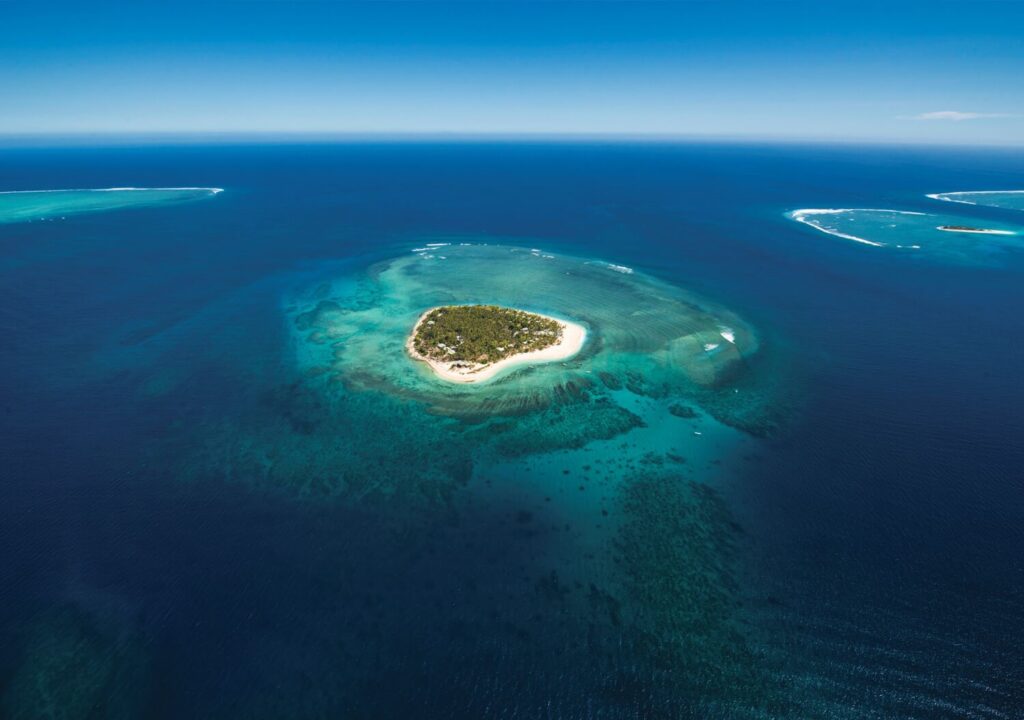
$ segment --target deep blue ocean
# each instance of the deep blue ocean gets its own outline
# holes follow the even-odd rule
[[[8,149],[0,150],[0,190],[198,186],[224,188],[216,198],[170,206],[86,213],[61,220],[0,225],[0,706],[14,718],[1024,718],[1024,250],[988,251],[983,237],[963,239],[985,262],[966,262],[851,243],[787,219],[795,208],[935,208],[927,192],[1024,188],[1024,151],[740,144],[401,143]],[[654,390],[626,397],[648,428],[610,427],[551,441],[550,404],[488,419],[451,417],[410,398],[340,382],[316,384],[296,360],[293,315],[321,283],[352,277],[436,238],[517,246],[622,265],[728,308],[759,332],[761,348],[755,375],[714,391],[757,389],[772,429],[722,418],[711,395],[692,395],[703,435],[659,423]],[[443,471],[409,492],[422,455],[401,448],[436,431]],[[517,433],[533,422],[548,446],[521,440],[504,460],[484,454],[484,433]],[[579,536],[554,516],[583,517],[582,499],[595,494],[608,523]],[[941,211],[1024,226],[1024,212],[965,206]],[[657,453],[626,447],[639,432],[637,443],[676,443],[682,476]],[[587,475],[585,452],[605,462],[600,479]],[[695,444],[710,436],[724,439],[705,455]],[[571,424],[575,404],[557,412]],[[606,545],[608,562],[589,555]]]

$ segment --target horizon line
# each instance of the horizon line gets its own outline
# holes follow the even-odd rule
[[[437,142],[471,143],[476,142],[568,142],[646,143],[657,144],[690,143],[834,145],[866,145],[959,148],[995,148],[1024,149],[1024,140],[1017,142],[944,142],[931,139],[859,137],[693,133],[561,131],[557,132],[525,131],[311,131],[251,130],[120,131],[103,131],[49,132],[32,133],[0,131],[0,148],[31,147],[208,144],[243,144],[250,143],[295,144],[303,143],[314,144],[366,142],[370,143]]]

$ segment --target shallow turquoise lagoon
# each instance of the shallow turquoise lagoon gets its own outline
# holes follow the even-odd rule
[[[937,200],[971,205],[984,206],[1013,210],[1024,210],[1024,190],[987,190],[983,191],[963,191],[931,194],[927,197]]]
[[[335,373],[340,380],[355,386],[378,389],[427,402],[439,411],[463,415],[490,414],[529,408],[549,403],[556,388],[620,387],[625,384],[664,396],[717,389],[750,370],[757,358],[759,343],[754,329],[728,309],[625,266],[531,248],[462,242],[458,243],[427,243],[402,257],[378,263],[359,277],[328,281],[288,303],[302,363]],[[424,364],[412,362],[403,346],[418,316],[434,305],[475,303],[507,305],[583,323],[588,329],[588,339],[581,353],[566,362],[514,368],[481,385],[455,386],[436,377]]]
[[[124,209],[169,205],[211,197],[222,191],[218,188],[104,188],[100,189],[40,190],[0,192],[0,223],[11,223],[56,220],[79,214]]]
[[[1000,220],[973,218],[969,216],[893,209],[856,208],[795,209],[787,214],[789,218],[839,240],[856,243],[869,248],[893,250],[909,255],[916,255],[940,261],[974,264],[989,264],[1001,262],[1001,256],[1008,252],[1024,251],[1024,226]]]
[[[0,688],[0,717],[223,718],[729,720],[975,717],[1014,718],[1023,704],[1024,538],[1021,256],[1014,237],[935,232],[941,222],[1017,230],[1024,217],[1011,209],[929,200],[935,188],[1022,187],[1020,154],[852,147],[580,143],[408,143],[13,150],[0,167],[2,187],[211,186],[225,193],[84,192],[63,198],[81,207],[142,200],[132,211],[70,213],[49,194],[0,197],[32,209],[26,222],[0,223]],[[436,304],[480,302],[514,306],[582,323],[589,333],[581,353],[565,361],[513,368],[480,385],[449,385],[407,355],[403,343],[421,311]],[[785,218],[787,209],[853,206],[918,213],[821,214],[829,229],[885,245],[853,242]]]
[[[587,637],[588,658],[564,669],[560,682],[575,688],[610,691],[624,662],[657,668],[644,682],[658,702],[683,713],[687,696],[714,677],[716,701],[728,706],[774,707],[779,701],[748,637],[732,552],[741,535],[721,495],[730,473],[740,471],[786,420],[779,372],[770,372],[757,331],[732,310],[682,288],[616,262],[523,246],[426,240],[399,255],[366,265],[326,261],[280,282],[279,320],[286,330],[284,374],[239,411],[207,414],[202,421],[167,434],[150,448],[160,457],[173,456],[176,479],[187,487],[229,486],[314,512],[374,513],[374,534],[409,576],[432,578],[418,597],[441,618],[347,651],[345,681],[368,693],[378,680],[365,674],[365,654],[398,653],[388,683],[408,659],[392,643],[424,643],[463,668],[486,664],[502,642],[511,642],[510,668],[556,666],[560,653]],[[420,312],[434,304],[480,302],[506,304],[584,322],[590,334],[582,353],[567,361],[517,368],[477,387],[448,384],[408,356],[403,345]],[[383,594],[386,608],[404,604],[395,596],[408,581],[383,589],[371,581],[359,591]],[[524,692],[522,706],[537,707],[551,687],[546,680]],[[467,693],[481,679],[467,669],[445,682]],[[318,651],[333,655],[331,633],[311,641]],[[320,667],[324,684],[336,688],[339,678],[330,667]],[[353,622],[350,608],[329,622]],[[159,395],[174,393],[173,386],[150,388]]]

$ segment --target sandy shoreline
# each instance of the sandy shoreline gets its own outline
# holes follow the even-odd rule
[[[974,234],[1005,235],[1014,235],[1015,233],[1011,231],[993,229],[973,228],[962,228],[946,226],[939,226],[935,229],[948,232],[954,232]]]
[[[526,353],[519,353],[494,363],[467,369],[454,370],[449,366],[453,363],[440,362],[420,355],[415,349],[412,342],[420,325],[429,313],[436,308],[429,308],[421,314],[406,341],[406,349],[411,357],[428,365],[438,377],[450,382],[466,384],[486,381],[507,368],[523,364],[544,363],[568,359],[577,354],[584,344],[586,337],[586,329],[581,325],[537,313],[530,313],[557,322],[563,332],[560,340],[552,346]]]

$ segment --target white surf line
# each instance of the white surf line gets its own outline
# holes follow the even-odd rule
[[[941,193],[925,194],[928,198],[942,201],[973,205],[977,205],[978,203],[962,199],[957,199],[951,196],[976,195],[1009,194],[1011,195],[1024,194],[1024,190],[990,190],[988,191],[960,191]]]
[[[113,187],[109,188],[79,188],[57,189],[19,190],[0,191],[0,194],[52,193],[65,192],[110,192],[133,191],[194,191],[201,190],[216,194],[223,192],[224,188],[208,187]]]
[[[584,261],[584,265],[595,265],[622,274],[628,275],[634,273],[633,267],[625,266],[603,261],[591,260]],[[555,256],[545,255],[534,255],[536,256],[553,258]]]
[[[888,213],[923,216],[927,213],[908,211],[887,209],[857,208],[837,208],[811,209],[793,210],[787,215],[792,219],[827,234],[876,247],[887,247],[887,243],[882,243],[821,226],[807,216],[826,215],[832,215],[855,212]]]
[[[827,234],[856,242],[878,247],[884,247],[884,244],[862,238],[835,230],[825,228],[818,224],[807,218],[807,216],[811,216],[831,214],[838,214],[853,211],[850,209],[801,209],[789,213],[789,217],[794,220],[809,226],[817,230]]]

